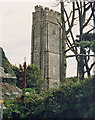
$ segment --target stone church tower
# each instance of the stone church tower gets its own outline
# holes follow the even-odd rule
[[[58,87],[60,83],[61,65],[61,31],[60,27],[58,23],[58,21],[60,22],[61,20],[60,15],[61,17],[60,13],[56,12],[56,11],[54,12],[53,10],[49,10],[49,8],[44,8],[41,6],[35,6],[35,12],[33,12],[32,31],[32,41],[31,46],[32,44],[31,51],[31,63],[39,66],[43,74],[43,75],[47,82],[46,84],[46,88],[56,88]]]

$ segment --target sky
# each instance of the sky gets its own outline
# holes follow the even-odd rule
[[[32,20],[32,13],[34,10],[34,6],[37,5],[42,5],[47,7],[52,8],[53,4],[54,3],[48,3],[47,1],[47,4],[43,3],[25,2],[4,2],[0,3],[1,12],[0,13],[0,31],[0,46],[2,46],[6,53],[6,55],[12,64],[18,64],[23,62],[24,57],[28,58],[27,59],[27,63],[31,64],[30,63],[30,59],[31,43],[31,38]],[[59,9],[59,7],[57,7],[53,9]]]
[[[19,3],[18,0],[1,0],[0,3],[0,46],[3,47],[3,48],[8,59],[13,65],[16,65],[23,64],[24,60],[24,56],[25,58],[26,56],[27,64],[30,64],[30,60],[31,54],[30,56],[31,48],[31,38],[32,20],[32,12],[34,12],[34,7],[37,5],[41,5],[45,7],[49,7],[49,8],[60,12],[60,6],[56,4],[56,1],[54,0],[51,1],[53,2],[48,2],[47,0],[43,0],[47,2],[42,2],[42,0],[38,0],[38,2],[34,2],[30,0],[27,0],[27,3],[26,0],[19,0]],[[77,64],[75,60],[76,59],[68,58],[67,63],[67,76],[75,76],[76,74]],[[78,33],[78,28],[74,31]],[[70,5],[69,8],[70,10]],[[72,53],[67,53],[70,54]]]

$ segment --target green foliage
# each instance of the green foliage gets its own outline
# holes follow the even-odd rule
[[[91,44],[91,48],[94,53],[95,53],[95,40],[93,40]]]
[[[91,34],[93,33],[88,33],[90,34],[83,34],[83,41],[91,41],[95,40],[95,33]]]
[[[30,88],[26,88],[25,91],[28,92],[34,92],[32,93],[37,92],[35,90]]]
[[[21,88],[22,89],[24,85],[24,70],[22,66],[20,64],[19,67],[13,66],[12,67],[12,68],[14,71],[17,78],[17,84],[16,82],[17,87]]]
[[[91,34],[92,33],[88,34],[84,34],[83,37],[83,41],[82,41],[76,44],[78,44],[78,45],[83,47],[84,48],[90,48],[95,54],[95,33]]]
[[[29,119],[29,118],[33,119],[32,118],[38,119],[36,118],[45,118],[43,119],[52,118],[74,118],[93,118],[93,110],[95,105],[93,99],[94,101],[95,97],[93,93],[95,93],[95,76],[94,76],[91,78],[85,79],[79,83],[75,80],[78,78],[68,78],[67,82],[64,84],[58,89],[52,89],[45,92],[41,91],[40,93],[36,92],[36,90],[31,89],[27,89],[25,90],[29,92],[29,95],[25,95],[20,98],[19,98],[13,102],[5,102],[7,108],[8,109],[4,110],[4,117],[11,118],[19,118],[17,119],[24,118]]]
[[[81,41],[79,44],[79,46],[83,46],[81,47],[86,48],[88,47],[89,49],[89,46],[91,50],[95,53],[95,40],[91,41]]]
[[[91,33],[87,34],[83,34],[83,41],[91,41],[95,40],[95,33]],[[78,35],[75,36],[79,39],[80,36]]]
[[[90,47],[91,42],[89,41],[81,41],[79,44],[79,46],[82,46],[84,48]]]
[[[41,72],[38,66],[32,65],[28,65],[26,69],[26,87],[29,88],[40,90],[44,87],[45,83],[45,81],[42,76]],[[24,86],[24,67],[20,65],[19,64],[19,68],[15,66],[13,66],[13,69],[16,75],[17,79],[17,86],[22,89]]]
[[[26,77],[27,81],[27,88],[34,88],[38,90],[39,90],[44,86],[45,82],[45,81],[42,76],[41,72],[38,66],[32,65],[31,65],[27,67]]]

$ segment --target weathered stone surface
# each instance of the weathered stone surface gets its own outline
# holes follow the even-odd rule
[[[1,94],[3,99],[6,100],[7,99],[11,99],[12,96],[16,97],[20,97],[22,94],[22,90],[17,87],[12,85],[8,83],[5,83],[1,82],[0,84],[2,88],[0,91],[0,95]]]
[[[4,68],[0,66],[0,78],[11,78],[16,79],[16,76],[12,76],[12,75],[4,72]]]
[[[59,66],[60,68],[59,59],[59,55],[54,53],[49,53],[49,78],[51,78],[55,80],[59,80],[60,73]]]
[[[60,27],[58,23],[58,21],[60,22],[61,20],[60,13],[56,12],[58,11],[49,10],[49,8],[44,8],[41,6],[35,6],[35,12],[33,12],[33,16],[32,33],[32,37],[31,58],[31,63],[38,65],[42,71],[44,78],[47,79],[47,86],[49,86],[49,88],[58,87],[60,83],[60,58],[61,47],[60,38],[61,36],[60,31]]]

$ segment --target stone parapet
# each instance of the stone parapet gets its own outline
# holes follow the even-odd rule
[[[49,9],[48,7],[42,8],[44,7],[40,5],[36,5],[38,6],[35,6],[35,12],[39,12],[43,10],[44,11],[47,13],[47,12],[51,14],[54,14],[59,17],[59,16],[62,14],[57,11],[52,10],[54,9]]]
[[[35,12],[37,12],[43,10],[43,7],[41,5],[37,6],[39,5],[35,6]]]

